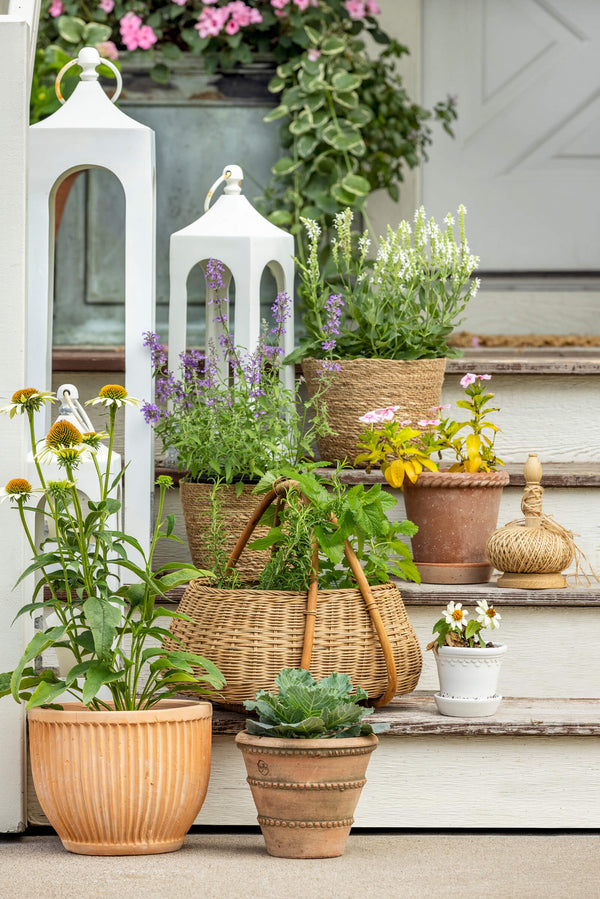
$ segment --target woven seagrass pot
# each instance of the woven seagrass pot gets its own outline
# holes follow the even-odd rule
[[[250,735],[244,730],[236,736],[236,744],[242,752],[248,776],[247,780],[258,812],[258,820],[269,855],[287,858],[321,858],[342,856],[353,821],[353,815],[366,779],[365,774],[372,752],[376,749],[378,741],[375,735],[351,738],[311,739],[284,739]]]
[[[191,581],[177,609],[192,620],[172,619],[170,631],[182,641],[185,648],[211,659],[224,674],[227,684],[220,693],[219,704],[243,711],[243,701],[254,698],[258,689],[276,691],[275,678],[282,668],[305,667],[317,680],[337,671],[349,674],[353,683],[365,689],[375,705],[384,705],[397,694],[414,691],[421,672],[422,654],[398,588],[392,583],[370,586],[352,549],[347,545],[346,558],[357,580],[357,588],[336,590],[319,590],[315,577],[308,591],[267,591],[242,588],[233,590],[210,587],[201,579]],[[230,565],[235,563],[267,506],[285,492],[287,483],[280,483],[262,499],[232,554]]]
[[[360,359],[339,360],[340,371],[326,376],[332,380],[323,397],[327,405],[328,422],[335,434],[318,438],[317,443],[321,459],[330,462],[348,460],[352,465],[359,451],[358,440],[365,427],[358,419],[372,409],[399,405],[398,420],[431,418],[431,407],[439,406],[446,363],[446,358],[416,360]],[[319,373],[323,363],[309,357],[303,361],[302,366],[309,396],[312,397],[319,388],[321,377]]]
[[[163,700],[150,710],[134,711],[90,711],[80,703],[63,703],[63,709],[39,708],[28,711],[29,739],[32,771],[36,792],[43,810],[67,850],[85,855],[131,855],[163,853],[179,849],[205,798],[210,772],[212,730],[212,707],[210,703],[185,700]]]
[[[188,544],[194,565],[198,568],[211,570],[214,566],[214,556],[209,550],[206,539],[211,525],[210,495],[213,488],[213,484],[181,481],[180,486],[180,495],[184,516]],[[241,494],[237,496],[235,486],[221,486],[218,493],[219,517],[224,533],[223,548],[226,555],[230,554],[256,507],[257,499],[252,493],[254,484],[244,484]],[[236,567],[238,573],[243,583],[251,584],[256,581],[269,558],[269,550],[253,550],[249,549]],[[268,533],[268,528],[257,528],[256,536],[260,537]]]
[[[487,539],[496,528],[502,491],[509,481],[509,474],[505,471],[471,473],[442,471],[436,472],[423,471],[415,484],[405,483],[404,495],[407,518],[416,524],[420,530],[411,539],[414,560],[424,583],[458,584],[463,583],[483,583],[489,581],[493,570],[486,553]]]

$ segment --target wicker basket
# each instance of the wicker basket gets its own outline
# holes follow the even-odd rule
[[[364,688],[376,705],[384,705],[396,695],[410,692],[416,687],[422,667],[421,651],[397,586],[391,583],[370,587],[350,546],[346,542],[346,558],[359,584],[359,588],[318,591],[316,578],[307,592],[265,591],[247,589],[227,590],[209,587],[201,580],[192,581],[184,593],[178,610],[193,620],[172,619],[171,630],[189,650],[210,658],[228,679],[218,704],[243,710],[242,701],[254,698],[258,689],[276,690],[274,679],[282,668],[303,666],[319,679],[335,671],[349,674],[354,684]],[[264,498],[234,550],[229,563],[234,564],[266,507],[289,487],[288,482],[279,485]]]
[[[209,552],[206,539],[211,523],[210,495],[213,488],[213,484],[180,481],[180,494],[188,543],[193,563],[197,568],[213,570],[215,557]],[[218,493],[219,517],[224,529],[223,549],[230,554],[256,507],[257,499],[252,493],[255,485],[245,484],[239,497],[234,486],[221,486]],[[247,550],[236,569],[243,583],[250,584],[255,583],[271,555],[266,550]],[[260,537],[268,533],[268,528],[257,528],[256,536]]]
[[[324,395],[327,406],[327,417],[334,434],[316,439],[321,459],[331,462],[347,460],[352,464],[359,451],[358,440],[365,427],[358,419],[370,410],[394,405],[400,407],[397,416],[399,420],[408,419],[415,421],[425,418],[431,418],[431,408],[439,405],[446,363],[446,359],[398,360],[360,358],[353,360],[342,360],[338,363],[341,370],[333,375],[331,383]],[[319,387],[321,362],[310,358],[303,361],[302,366],[309,396],[313,396]]]

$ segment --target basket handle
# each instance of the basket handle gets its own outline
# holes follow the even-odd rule
[[[348,540],[344,540],[344,551],[347,561],[356,580],[381,646],[387,670],[388,684],[384,694],[373,702],[374,706],[382,706],[388,703],[395,694],[397,686],[397,673],[390,642],[382,618],[363,570],[357,557]],[[286,495],[289,490],[299,486],[296,480],[283,480],[275,483],[273,487],[260,501],[235,545],[226,566],[225,573],[233,569],[262,516],[272,502]],[[312,570],[307,599],[301,667],[308,670],[310,666],[314,639],[318,593],[318,544],[315,539],[313,547]],[[332,522],[337,525],[337,520],[332,517]]]

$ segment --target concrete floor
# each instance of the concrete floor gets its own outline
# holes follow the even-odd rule
[[[350,837],[343,858],[299,861],[269,858],[260,835],[252,833],[225,833],[195,832],[188,835],[182,849],[175,853],[138,857],[89,857],[67,853],[54,835],[0,836],[0,898],[39,897],[43,899],[176,899],[190,896],[198,899],[227,899],[238,896],[265,899],[359,899],[384,897],[408,899],[431,897],[550,899],[557,897],[600,899],[600,837],[599,833],[559,835],[419,834],[355,834]]]

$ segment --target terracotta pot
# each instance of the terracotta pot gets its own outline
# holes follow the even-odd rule
[[[498,683],[502,659],[508,648],[504,643],[484,648],[442,646],[434,649],[440,685],[440,692],[434,696],[439,711],[446,716],[473,717],[488,716],[494,714],[497,710],[502,698],[497,692]]]
[[[462,472],[422,472],[415,484],[406,484],[404,488],[406,515],[420,530],[411,540],[414,560],[424,583],[456,584],[461,583],[484,583],[490,579],[493,569],[486,555],[486,542],[496,528],[502,489],[509,481],[508,473],[502,470],[495,472],[466,473]]]
[[[236,744],[243,754],[251,790],[258,813],[258,819],[269,855],[287,858],[321,858],[342,856],[353,821],[353,816],[365,779],[366,768],[378,741],[376,736],[333,739],[285,739],[255,736],[243,731],[236,736]]]
[[[360,451],[358,441],[366,426],[358,419],[370,410],[394,405],[400,407],[396,417],[415,421],[424,418],[431,418],[431,407],[439,406],[446,363],[446,359],[397,360],[360,358],[339,361],[340,371],[331,375],[331,382],[324,395],[327,406],[327,420],[334,434],[316,439],[321,460],[333,462],[347,460],[351,465]],[[323,361],[307,358],[301,364],[310,398],[321,386]]]
[[[210,703],[181,700],[163,700],[152,709],[143,711],[91,711],[79,703],[64,703],[64,709],[36,708],[28,712],[30,753],[34,785],[42,808],[68,851],[88,855],[131,855],[169,852],[179,849],[205,798],[210,773],[212,707]]]
[[[211,523],[210,495],[214,484],[206,483],[180,481],[180,494],[189,548],[194,565],[198,568],[212,570],[215,560],[207,545],[207,537]],[[223,541],[222,547],[227,559],[261,498],[252,494],[255,484],[244,484],[241,494],[238,496],[234,485],[220,487],[218,497],[220,522],[223,528]],[[243,584],[255,583],[270,557],[270,550],[258,550],[246,549],[236,565],[236,570]],[[270,529],[266,527],[258,527],[254,533],[255,538],[265,536]]]

